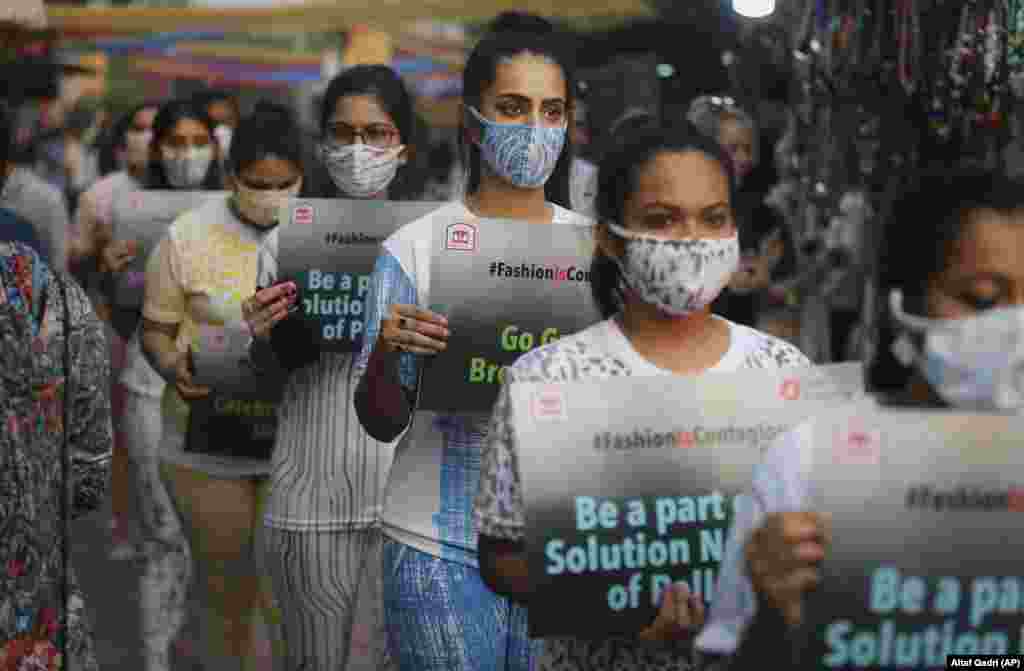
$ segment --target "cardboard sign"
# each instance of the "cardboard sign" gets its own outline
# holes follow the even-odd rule
[[[584,329],[602,320],[591,294],[589,277],[594,245],[592,227],[561,225],[543,225],[495,220],[476,220],[445,225],[442,221],[435,232],[431,272],[431,310],[446,315],[452,330],[446,351],[426,361],[419,409],[439,412],[490,413],[504,375],[504,369],[528,351]]]
[[[214,391],[208,398],[191,403],[186,449],[200,453],[261,459],[269,458],[274,445],[277,423],[277,408],[281,399],[285,378],[283,374],[262,373],[253,368],[249,358],[250,335],[245,324],[235,323],[224,326],[201,324],[191,353],[194,369],[193,378],[197,384],[211,387]]]
[[[365,303],[370,286],[370,278],[383,241],[401,227],[441,207],[444,203],[357,200],[295,199],[287,204],[280,220],[288,223],[280,232],[278,259],[279,278],[296,281],[301,293],[301,314],[318,325],[323,351],[358,352],[362,347],[366,309]]]
[[[844,366],[830,383],[827,368],[724,373],[693,378],[678,376],[633,377],[566,384],[515,384],[511,389],[527,525],[526,542],[535,594],[530,609],[530,636],[582,635],[634,635],[654,621],[662,589],[683,579],[709,603],[712,599],[727,532],[739,494],[746,489],[763,450],[785,431],[840,401],[862,395],[863,385]],[[786,379],[821,389],[815,401],[790,400],[777,392]]]
[[[872,408],[857,413],[836,411],[814,423],[812,480],[815,497],[810,508],[832,514],[832,540],[819,589],[808,598],[806,633],[810,640],[806,669],[945,669],[948,655],[1024,655],[1024,540],[1024,417]]]
[[[192,352],[195,371],[193,379],[200,385],[213,387],[226,392],[252,393],[255,388],[266,387],[271,395],[281,386],[282,376],[259,371],[253,367],[249,357],[251,336],[246,323],[232,323],[224,325],[200,324],[195,347]]]
[[[205,191],[133,191],[125,194],[113,202],[112,219],[115,240],[133,240],[137,246],[136,257],[115,280],[114,300],[119,307],[141,310],[144,297],[144,280],[146,263],[151,252],[166,232],[171,223],[181,215],[213,199],[227,197],[227,192]]]

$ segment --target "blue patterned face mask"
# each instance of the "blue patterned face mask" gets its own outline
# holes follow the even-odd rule
[[[481,151],[483,158],[496,174],[516,186],[522,188],[538,188],[545,184],[553,172],[566,141],[567,130],[565,126],[553,128],[522,124],[501,124],[485,119],[474,107],[466,107],[480,125],[480,134],[474,141]]]
[[[924,334],[923,346],[915,346],[904,333],[893,346],[894,353],[905,366],[916,364],[936,393],[953,407],[966,410],[997,411],[1024,413],[1024,306],[995,308],[959,319],[929,319],[908,314],[903,310],[903,293],[895,289],[890,296],[890,311],[896,321],[906,330]]]

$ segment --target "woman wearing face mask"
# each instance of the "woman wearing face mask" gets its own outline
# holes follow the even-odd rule
[[[135,258],[136,248],[134,242],[114,239],[111,215],[114,200],[136,189],[171,190],[193,188],[200,190],[219,188],[219,171],[202,155],[211,148],[212,124],[202,111],[185,101],[171,101],[162,106],[153,117],[144,109],[132,118],[131,130],[126,131],[124,158],[133,181],[127,181],[108,195],[99,191],[95,200],[89,200],[82,231],[87,243],[90,230],[99,249],[99,300],[109,317],[114,366],[123,368],[116,375],[112,398],[124,405],[115,416],[115,461],[119,444],[127,456],[128,471],[135,488],[144,563],[140,584],[140,615],[146,671],[165,671],[169,669],[169,651],[184,624],[191,557],[190,551],[177,514],[159,474],[158,457],[162,429],[161,400],[167,385],[142,354],[139,331],[140,310],[117,307],[113,300],[114,278]],[[201,184],[194,186],[187,180],[170,181],[162,159],[191,151],[189,147],[202,148],[192,172],[202,174]],[[123,519],[114,521],[115,558],[129,558],[136,553],[127,540]],[[122,339],[125,343],[122,366],[116,347]],[[114,499],[114,514],[121,509]]]
[[[113,238],[112,212],[115,199],[142,187],[148,164],[151,129],[157,106],[151,102],[134,107],[114,125],[110,142],[110,158],[116,158],[119,169],[101,179],[81,195],[75,217],[75,229],[70,246],[69,265],[90,290],[91,298],[98,314],[107,325],[107,336],[111,358],[111,399],[115,426],[119,426],[124,401],[118,381],[125,361],[125,337],[112,324],[113,311],[109,300],[92,280],[108,270],[101,259],[101,252]],[[112,558],[128,558],[134,553],[125,531],[125,522],[131,493],[126,448],[123,434],[115,433],[115,445],[111,480],[112,513],[111,527],[113,542]],[[88,267],[96,263],[99,273],[93,274]]]
[[[430,237],[437,222],[456,222],[486,218],[516,219],[539,225],[587,225],[590,221],[559,206],[568,203],[568,181],[571,156],[567,132],[574,89],[572,75],[550,37],[504,34],[481,41],[469,58],[464,73],[464,147],[469,171],[466,197],[400,229],[386,241],[371,282],[364,349],[355,365],[362,376],[354,399],[360,421],[373,438],[387,442],[405,433],[396,448],[383,515],[385,615],[391,651],[402,671],[529,669],[531,650],[524,612],[491,592],[480,578],[471,509],[479,475],[478,456],[488,423],[485,415],[449,415],[430,423],[428,414],[416,412],[418,373],[424,358],[444,350],[449,327],[446,318],[417,306],[429,305]],[[460,483],[458,489],[442,486],[442,476]],[[412,422],[426,422],[430,425],[405,432]]]
[[[1015,367],[1024,306],[1024,188],[993,173],[949,171],[922,175],[891,204],[878,259],[880,296],[885,296],[877,351],[868,366],[868,379],[881,405],[926,409],[1021,412],[1024,404]],[[803,469],[813,427],[805,424],[781,438],[769,451],[754,477],[751,507],[734,518],[709,623],[697,642],[712,668],[758,668],[764,659],[785,660],[792,651],[786,636],[803,620],[803,596],[819,582],[819,563],[827,554],[828,530],[825,517],[806,508],[816,486]]]
[[[278,207],[302,188],[302,167],[299,132],[286,109],[263,102],[240,126],[229,159],[231,196],[213,200],[177,219],[148,261],[143,314],[143,347],[152,364],[168,382],[163,401],[163,429],[160,453],[162,475],[184,525],[198,570],[202,611],[202,657],[208,669],[250,669],[255,659],[253,632],[257,604],[270,605],[255,560],[255,533],[258,526],[259,502],[270,464],[264,459],[214,456],[188,450],[186,438],[191,402],[206,397],[211,390],[193,383],[189,354],[201,324],[239,322],[242,318],[241,302],[260,284],[266,285],[274,269]]]
[[[362,669],[384,670],[390,667],[383,632],[380,564],[382,536],[378,527],[385,481],[393,454],[392,446],[369,437],[360,425],[353,406],[353,355],[321,352],[299,316],[286,319],[298,293],[289,282],[260,291],[244,306],[254,335],[253,360],[261,367],[283,366],[292,371],[285,388],[265,514],[267,564],[282,615],[286,670],[327,671]],[[355,66],[332,80],[325,93],[321,118],[323,161],[336,188],[329,196],[368,199],[395,199],[408,194],[403,177],[414,120],[413,103],[398,75],[387,66]],[[339,408],[348,409],[333,420]],[[371,650],[358,650],[368,643]]]
[[[717,145],[688,128],[670,129],[652,126],[624,135],[600,164],[598,245],[592,265],[592,290],[606,320],[584,331],[524,355],[508,371],[487,435],[474,518],[480,530],[481,573],[493,590],[527,606],[532,589],[524,546],[523,482],[517,465],[521,448],[510,418],[510,385],[520,382],[571,382],[625,375],[701,375],[705,373],[809,364],[805,357],[789,344],[711,314],[710,305],[729,280],[739,261],[739,243],[732,211],[733,186],[728,160]],[[546,639],[538,668],[581,671],[691,669],[688,642],[703,619],[703,603],[680,582],[664,599],[659,617],[635,639],[582,640],[566,638]]]

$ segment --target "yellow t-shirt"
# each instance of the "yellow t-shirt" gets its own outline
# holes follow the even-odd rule
[[[241,302],[255,293],[258,280],[265,286],[276,271],[276,229],[262,230],[239,221],[224,198],[213,200],[179,217],[147,261],[143,314],[149,321],[178,326],[177,347],[183,352],[198,347],[199,324],[223,324],[242,320]],[[269,461],[188,453],[183,450],[189,410],[173,385],[168,385],[164,394],[164,434],[160,456],[167,461],[222,477],[250,477],[269,473]]]

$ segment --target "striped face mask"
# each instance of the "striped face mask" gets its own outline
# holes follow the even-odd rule
[[[466,106],[468,110],[475,119],[479,127],[472,135],[474,144],[480,149],[484,160],[495,174],[520,188],[538,188],[546,184],[553,172],[566,141],[567,126],[550,128],[537,125],[519,124],[501,124],[485,119],[474,107]]]

